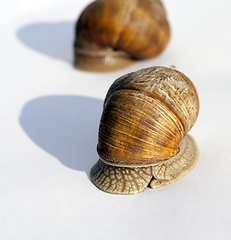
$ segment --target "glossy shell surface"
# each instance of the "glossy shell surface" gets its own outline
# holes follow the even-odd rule
[[[107,164],[118,166],[148,166],[158,164],[167,160],[176,155],[179,150],[179,145],[181,141],[194,124],[197,118],[199,110],[199,101],[197,92],[193,84],[188,77],[176,70],[164,67],[151,67],[128,74],[118,79],[113,83],[106,96],[99,129],[99,139],[97,148],[100,158]]]
[[[78,20],[76,26],[76,33],[74,46],[75,50],[75,55],[76,67],[89,69],[90,70],[102,70],[106,71],[124,67],[132,63],[136,59],[143,59],[155,57],[165,49],[170,37],[170,29],[162,3],[158,0],[96,0],[85,9]]]

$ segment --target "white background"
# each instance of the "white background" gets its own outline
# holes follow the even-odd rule
[[[111,239],[231,239],[231,127],[230,123],[231,117],[231,4],[230,0],[195,0],[191,1],[175,0],[165,0],[164,3],[172,31],[171,40],[165,51],[154,59],[143,61],[125,69],[109,73],[91,73],[75,70],[72,65],[73,58],[72,47],[74,36],[74,24],[80,13],[90,2],[89,0],[10,0],[0,2],[0,181],[0,240],[38,240]],[[102,109],[103,100],[108,89],[115,79],[126,73],[154,65],[175,66],[192,80],[197,88],[200,100],[200,110],[199,117],[191,133],[199,145],[200,153],[199,163],[193,171],[179,182],[159,190],[148,189],[142,194],[127,196],[110,195],[98,190],[89,179],[90,168],[98,159],[96,151],[98,126]]]

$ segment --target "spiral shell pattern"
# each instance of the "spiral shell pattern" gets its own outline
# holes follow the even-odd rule
[[[99,129],[99,139],[97,148],[100,158],[108,164],[122,166],[146,166],[158,164],[167,160],[177,154],[179,150],[179,145],[181,141],[194,124],[197,118],[199,110],[199,101],[197,92],[193,84],[188,77],[176,70],[164,67],[151,67],[127,74],[118,79],[113,83],[106,96]]]
[[[165,49],[170,37],[170,30],[165,11],[162,4],[159,0],[96,0],[85,9],[78,20],[76,26],[76,31],[75,48],[78,54],[86,55],[90,55],[93,57],[99,57],[103,54],[107,54],[107,50],[110,49],[116,52],[122,52],[128,54],[131,58],[142,59],[151,58],[161,53]],[[105,52],[101,52],[102,48]]]

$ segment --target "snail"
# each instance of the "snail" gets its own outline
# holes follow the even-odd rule
[[[75,31],[74,51],[75,61],[75,67],[79,69],[91,71],[111,71],[126,67],[136,62],[136,60],[143,59],[152,58],[158,55],[165,49],[170,37],[170,30],[163,4],[158,0],[96,0],[85,9],[80,16],[76,24]]]
[[[90,176],[93,183],[100,189],[108,193],[121,194],[134,194],[142,192],[149,186],[154,189],[162,187],[173,183],[179,180],[192,170],[196,166],[199,156],[199,151],[196,142],[191,136],[187,134],[195,123],[199,112],[199,101],[197,91],[194,85],[189,78],[179,71],[175,69],[159,66],[155,66],[127,74],[117,79],[111,86],[108,91],[104,101],[103,111],[100,122],[99,129],[97,151],[99,156],[99,160],[92,168],[90,172]]]

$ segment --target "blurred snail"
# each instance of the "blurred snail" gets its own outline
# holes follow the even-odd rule
[[[125,75],[115,81],[110,88],[105,98],[103,111],[100,122],[97,149],[100,158],[96,164],[92,167],[90,174],[92,182],[100,189],[108,193],[121,194],[134,194],[142,192],[149,186],[152,188],[158,188],[175,182],[179,180],[188,173],[196,166],[199,155],[199,151],[196,143],[192,137],[187,134],[195,123],[199,112],[199,101],[197,92],[193,84],[187,76],[177,70],[170,68],[157,66],[139,70]]]
[[[132,64],[137,60],[151,58],[156,56],[164,50],[169,40],[170,34],[169,24],[166,18],[166,13],[160,0],[97,0],[92,3],[83,11],[76,24],[74,48],[75,58],[75,67],[81,69],[91,71],[110,71],[122,68]]]

